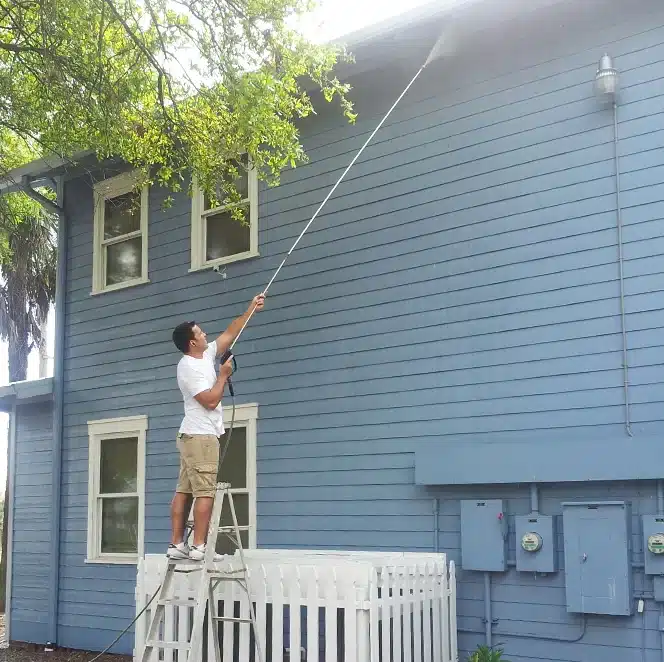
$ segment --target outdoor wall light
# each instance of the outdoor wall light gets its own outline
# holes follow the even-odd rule
[[[617,71],[613,66],[612,60],[608,54],[604,54],[600,60],[595,80],[595,88],[598,95],[602,98],[613,98],[616,94],[618,86],[618,75]]]

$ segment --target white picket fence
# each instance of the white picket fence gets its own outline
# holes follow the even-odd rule
[[[455,566],[444,554],[257,549],[245,551],[251,595],[255,606],[263,662],[453,662],[457,662]],[[258,662],[250,624],[222,622],[217,628],[223,662]],[[164,555],[148,555],[139,561],[136,594],[136,614],[143,609],[157,589],[163,575],[166,561]],[[236,582],[221,582],[215,592],[220,614],[244,618],[249,616],[246,594]],[[190,641],[193,611],[191,607],[168,606],[166,613],[164,640],[182,642]],[[139,662],[154,601],[135,625],[134,662]],[[176,575],[175,590],[179,598],[193,598],[197,573]],[[213,660],[212,638],[215,634],[212,626],[206,621],[207,635],[204,640],[202,662]],[[164,662],[178,662],[177,650],[165,650],[158,658]],[[217,567],[240,567],[239,559],[235,556]]]

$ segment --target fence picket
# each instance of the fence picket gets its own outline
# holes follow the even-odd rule
[[[382,652],[381,659],[385,662],[390,662],[390,615],[391,617],[390,594],[391,589],[389,568],[382,568],[380,575],[381,595],[380,593],[381,613],[381,648]]]
[[[232,581],[226,581],[218,583],[216,591],[222,601],[223,612],[223,616],[235,617],[235,605],[236,583]],[[221,621],[222,627],[220,628],[222,632],[222,654],[223,662],[232,662],[234,658],[233,654],[235,634],[235,624],[230,621]]]
[[[450,561],[449,574],[449,585],[448,612],[448,620],[446,625],[450,638],[450,644],[451,658],[452,662],[458,662],[457,627],[456,599],[457,593],[455,567],[454,561]]]
[[[271,589],[272,611],[272,658],[273,662],[283,662],[284,641],[283,643],[284,627],[283,618],[284,608],[285,582],[283,574],[283,568],[281,565],[270,568],[270,574],[271,576],[269,585]]]
[[[325,630],[326,628],[325,645],[325,662],[337,662],[337,633],[338,621],[337,617],[338,599],[338,587],[336,567],[325,573],[326,585]]]
[[[265,660],[266,642],[267,605],[268,599],[268,577],[264,564],[260,564],[255,583],[252,587],[255,591],[255,612],[257,624],[255,636],[254,653],[254,660],[258,662],[260,658],[256,649],[259,647]]]
[[[434,651],[434,662],[450,662],[449,657],[447,652],[449,648],[449,641],[446,624],[447,616],[447,601],[448,595],[447,574],[445,566],[438,565],[436,571],[435,608],[435,613],[434,622],[438,644]]]
[[[306,612],[307,626],[306,647],[307,653],[306,658],[307,662],[319,662],[319,604],[320,600],[319,596],[320,582],[318,568],[312,568],[313,576],[309,578],[306,591]]]
[[[369,607],[370,629],[369,633],[371,653],[371,662],[379,662],[380,658],[379,653],[379,621],[381,614],[379,604],[379,569],[372,568],[370,579]]]
[[[358,647],[357,634],[357,622],[356,618],[358,598],[356,585],[353,576],[347,576],[343,578],[344,584],[343,604],[344,608],[344,662],[359,662],[357,659]]]
[[[414,662],[427,662],[422,660],[422,596],[420,576],[417,566],[416,567],[413,580],[413,596],[414,632]]]
[[[393,579],[393,605],[392,616],[393,620],[392,624],[393,638],[393,662],[401,662],[402,658],[402,636],[403,626],[402,622],[403,602],[403,584],[406,567],[402,567],[400,572],[398,568],[395,571]]]
[[[290,662],[300,662],[301,658],[300,652],[301,644],[301,613],[300,609],[301,601],[301,585],[300,568],[295,565],[295,572],[291,574],[289,581],[288,597],[289,611],[289,639],[286,647],[289,651],[290,657]]]
[[[424,660],[428,662],[432,660],[432,626],[431,622],[432,610],[432,589],[431,580],[433,576],[432,569],[428,562],[423,564],[421,569],[422,587],[422,601],[421,599],[423,618],[423,638]]]
[[[406,566],[403,575],[403,592],[404,596],[403,603],[403,625],[404,629],[403,636],[403,658],[404,662],[412,662],[413,630],[413,616],[414,612],[413,607],[413,577]]]

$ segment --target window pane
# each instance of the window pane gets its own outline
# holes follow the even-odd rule
[[[246,427],[235,427],[232,432],[231,441],[218,474],[218,482],[229,482],[232,488],[239,489],[243,489],[247,487],[246,474]],[[220,444],[222,451],[223,449],[229,432],[226,432]]]
[[[140,193],[136,192],[131,192],[105,200],[104,225],[104,238],[107,239],[126,234],[140,229]]]
[[[237,548],[236,543],[223,533],[219,534],[215,548],[217,553],[224,554],[234,555]],[[240,530],[240,537],[242,544],[244,550],[248,549],[249,545],[249,534],[248,530]],[[233,531],[231,535],[235,538]]]
[[[101,552],[106,553],[136,553],[138,549],[138,497],[133,497],[102,499],[102,513]]]
[[[250,250],[250,227],[232,219],[230,212],[222,212],[206,218],[207,226],[206,260],[212,260],[245,252]],[[249,222],[249,205],[244,208],[246,221]]]
[[[106,247],[106,255],[107,259],[106,266],[106,284],[111,285],[140,277],[142,272],[142,237],[137,237],[126,241],[111,245]]]
[[[121,438],[117,439],[101,439],[100,486],[100,494],[137,492],[137,438]]]
[[[240,527],[249,525],[249,498],[248,494],[234,494],[233,497],[237,520]],[[233,520],[228,499],[224,498],[220,522],[222,526],[233,526]]]

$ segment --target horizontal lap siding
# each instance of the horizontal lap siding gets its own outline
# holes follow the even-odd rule
[[[51,518],[52,432],[53,416],[51,403],[18,405],[16,423],[13,531],[11,581],[11,600],[9,624],[10,636],[12,640],[45,644],[48,638],[49,584],[49,568],[51,529]]]
[[[506,53],[514,72],[481,76],[463,57],[451,67],[428,71],[378,134],[295,251],[270,290],[267,308],[253,319],[239,343],[236,388],[240,402],[258,402],[258,541],[261,546],[367,549],[430,550],[435,546],[432,495],[415,487],[412,450],[419,440],[477,438],[498,439],[621,434],[624,418],[612,128],[611,115],[592,98],[593,67],[608,44],[622,72],[619,123],[632,418],[637,432],[659,433],[662,419],[662,328],[664,172],[661,73],[664,63],[664,33],[661,9],[637,20],[620,15],[612,24],[529,49],[527,57]],[[85,566],[88,419],[148,414],[146,551],[163,551],[169,538],[168,508],[178,469],[173,439],[181,418],[181,399],[175,383],[176,353],[169,334],[182,319],[197,319],[213,337],[261,290],[324,196],[411,75],[406,65],[355,84],[360,118],[354,127],[331,121],[327,109],[302,128],[310,163],[283,175],[281,187],[260,192],[260,259],[229,265],[225,281],[213,272],[189,273],[189,200],[178,196],[172,209],[161,211],[162,191],[150,192],[149,285],[91,297],[92,211],[89,187],[81,181],[67,186],[71,224],[67,300],[60,631],[64,645],[108,645],[133,616],[134,567]],[[577,637],[580,624],[564,612],[563,573],[536,583],[511,571],[493,580],[498,639],[507,641],[512,661],[593,659],[627,662],[640,659],[639,619],[590,619],[586,638],[579,644],[542,640]],[[462,572],[459,596],[460,644],[465,651],[482,639],[482,577]],[[459,492],[441,492],[438,546],[459,560]],[[587,497],[594,488],[565,488],[543,498],[543,511],[558,514],[561,500]],[[652,513],[652,495],[631,484],[619,492]],[[646,649],[657,648],[656,617],[650,604],[646,613]],[[507,490],[512,512],[528,512],[527,493]],[[130,650],[130,638],[116,650]]]

